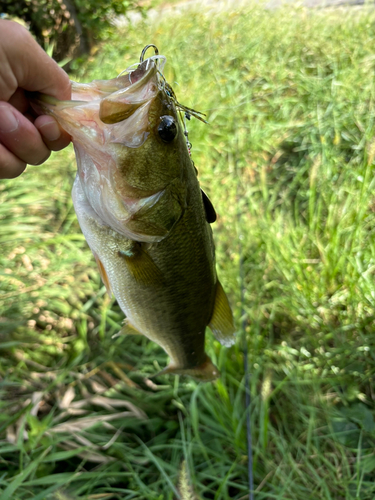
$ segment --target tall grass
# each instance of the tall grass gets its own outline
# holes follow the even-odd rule
[[[197,121],[189,123],[194,159],[202,186],[212,199],[219,216],[214,228],[219,275],[233,306],[239,330],[244,318],[248,345],[251,380],[255,495],[257,499],[372,499],[375,493],[374,314],[375,230],[374,173],[374,70],[375,14],[366,10],[309,11],[249,9],[219,12],[189,11],[181,16],[127,27],[88,61],[77,63],[73,79],[111,78],[137,60],[144,45],[154,42],[169,59],[165,74],[183,104],[208,113],[209,127]],[[0,425],[0,499],[58,498],[178,499],[179,470],[184,459],[195,494],[201,499],[240,500],[248,496],[242,343],[225,350],[208,334],[207,350],[222,372],[221,380],[205,385],[169,376],[154,382],[147,377],[167,363],[163,351],[143,338],[113,338],[123,319],[118,306],[109,301],[76,221],[69,196],[75,168],[72,152],[66,150],[41,167],[31,167],[21,178],[1,184],[0,326],[4,342],[0,347],[1,404]],[[240,246],[245,270],[244,284],[239,277]],[[245,289],[245,304],[241,306],[241,287]]]

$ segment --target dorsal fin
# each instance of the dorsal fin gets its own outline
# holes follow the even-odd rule
[[[206,219],[208,223],[213,223],[216,221],[217,215],[216,217],[216,212],[212,203],[205,192],[201,189],[203,203],[205,209]]]

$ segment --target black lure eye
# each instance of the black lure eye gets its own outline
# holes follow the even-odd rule
[[[165,115],[160,118],[160,122],[158,128],[158,133],[160,137],[163,141],[168,143],[173,141],[177,134],[178,130],[177,131],[177,126],[173,117],[169,115]]]

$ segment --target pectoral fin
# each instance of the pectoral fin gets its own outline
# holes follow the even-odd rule
[[[153,376],[152,378],[157,376],[166,374],[185,375],[190,376],[195,379],[199,381],[205,382],[212,381],[216,379],[221,375],[218,369],[212,362],[210,358],[207,355],[204,362],[197,366],[189,368],[181,368],[173,364],[173,363],[169,365],[160,372]]]
[[[93,254],[95,258],[99,271],[102,280],[106,288],[108,294],[111,299],[112,295],[112,291],[108,276],[103,264],[97,254],[93,250]]]
[[[125,260],[128,270],[136,281],[141,284],[150,286],[151,285],[159,285],[163,283],[163,276],[160,270],[147,252],[143,249],[141,244],[136,242],[132,242],[132,246],[122,251],[118,251],[118,255]]]
[[[209,326],[217,340],[223,345],[230,347],[235,341],[235,329],[233,315],[226,295],[219,281],[218,280],[216,287],[216,294],[213,314],[208,326]]]

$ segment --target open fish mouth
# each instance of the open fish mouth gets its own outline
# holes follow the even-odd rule
[[[165,166],[165,155],[170,147],[179,158],[187,154],[188,150],[178,118],[186,110],[195,116],[200,114],[179,104],[173,91],[163,76],[163,70],[166,59],[155,50],[156,55],[143,59],[147,46],[143,51],[139,62],[128,68],[125,72],[110,80],[95,80],[89,83],[72,83],[72,101],[62,101],[43,95],[37,95],[34,102],[45,112],[56,117],[60,124],[72,137],[77,158],[78,178],[89,204],[102,222],[127,238],[150,243],[161,241],[171,228],[169,222],[167,231],[160,231],[158,221],[149,224],[142,229],[133,230],[134,221],[137,216],[145,217],[148,209],[155,212],[154,205],[162,205],[169,194],[164,192],[174,179],[180,179],[179,163],[174,163],[167,176],[163,174]],[[175,141],[169,145],[168,129]],[[172,217],[173,221],[180,219],[178,214]],[[161,170],[156,169],[153,165],[161,165]],[[172,208],[176,204],[172,196]],[[171,118],[164,124],[167,115]],[[138,168],[142,169],[142,175],[138,173]]]
[[[63,120],[62,124],[65,129],[74,129],[77,122],[83,118],[83,113],[90,115],[95,112],[101,123],[108,125],[121,122],[132,116],[138,109],[152,100],[160,90],[164,90],[165,82],[162,71],[166,61],[165,56],[155,55],[131,66],[115,78],[108,80],[95,80],[89,83],[80,83],[72,81],[72,95],[70,101],[59,101],[53,97],[36,93],[32,93],[33,106],[37,112],[51,114]],[[66,130],[73,136],[72,130]],[[131,123],[132,127],[136,124]],[[140,126],[140,120],[137,121]]]
[[[182,121],[183,113],[188,120],[192,116],[206,123],[203,113],[194,110],[183,105],[178,102],[173,90],[165,79],[163,73],[166,57],[158,54],[158,49],[153,45],[148,45],[143,49],[139,63],[135,63],[111,80],[95,80],[89,83],[80,83],[72,81],[72,96],[70,101],[59,101],[55,98],[37,93],[30,94],[33,106],[36,112],[50,114],[56,117],[65,130],[73,136],[79,122],[96,122],[95,128],[103,128],[103,126],[119,124],[131,117],[141,108],[140,116],[121,127],[123,133],[129,128],[136,131],[132,141],[129,136],[129,130],[124,134],[122,143],[126,146],[134,148],[140,146],[147,136],[146,116],[150,102],[155,98],[158,92],[162,91],[172,101],[179,112]],[[144,59],[145,52],[152,46],[155,50],[155,55]],[[91,138],[98,138],[97,134],[88,131]],[[92,121],[93,112],[97,117]],[[108,134],[113,129],[107,129]]]
[[[82,83],[72,82],[72,99],[68,101],[60,101],[50,96],[39,94],[34,94],[33,105],[37,112],[50,114],[56,117],[60,124],[73,138],[76,144],[87,144],[87,140],[94,141],[91,146],[85,148],[90,155],[94,149],[101,148],[104,143],[118,144],[132,148],[138,148],[144,143],[149,134],[149,125],[148,114],[151,103],[160,91],[164,89],[165,82],[162,72],[166,60],[165,56],[155,55],[130,67],[117,77],[110,80],[95,80],[89,83]]]

